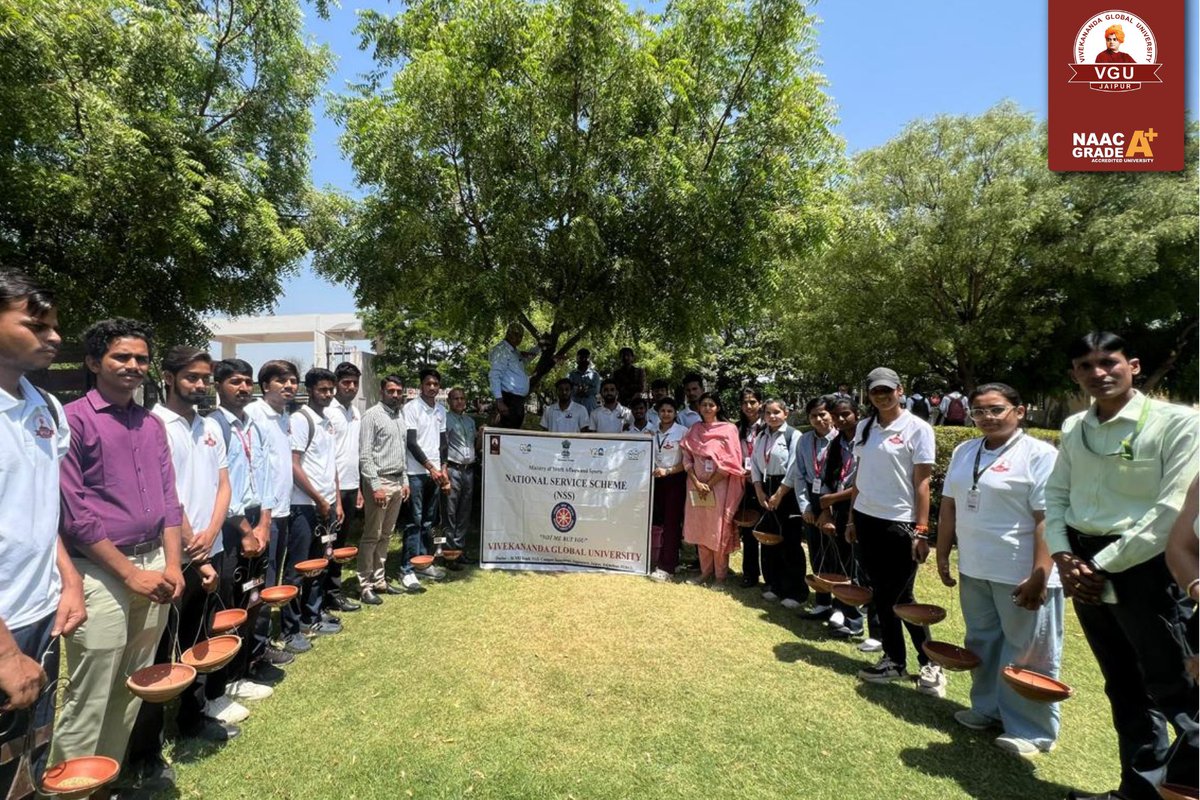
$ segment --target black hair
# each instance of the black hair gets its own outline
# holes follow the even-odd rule
[[[333,372],[324,368],[315,367],[308,370],[304,377],[304,386],[310,391],[315,388],[318,383],[325,381],[336,384],[336,378]]]
[[[288,376],[294,377],[299,381],[299,373],[296,365],[290,361],[275,359],[266,362],[260,366],[257,378],[260,388],[265,391],[268,383],[272,380]]]
[[[15,301],[24,300],[26,309],[30,315],[36,318],[41,317],[54,308],[54,297],[52,292],[38,284],[25,274],[14,270],[0,271],[0,305],[7,306]]]
[[[250,364],[244,360],[236,358],[230,358],[218,361],[214,365],[214,382],[221,383],[234,375],[242,375],[253,379],[253,370]]]
[[[565,377],[557,379],[554,385],[557,390],[558,386],[565,384],[569,386],[573,386],[571,380]]]
[[[748,395],[759,401],[761,405],[762,399],[762,395],[760,391],[753,387],[745,387],[739,391],[739,416],[738,423],[739,435],[743,437],[748,435],[752,426],[759,421],[758,419],[752,420],[748,419],[740,408],[740,404],[745,401]]]
[[[679,405],[673,397],[666,396],[661,398],[654,403],[654,408],[656,411],[660,411],[663,405],[669,405],[676,411],[678,411]]]
[[[577,352],[577,357],[585,357],[590,358],[591,354],[590,350],[586,348],[580,348]]]
[[[764,410],[769,405],[778,405],[786,414],[791,410],[787,402],[779,397],[770,396],[762,401],[761,405]]]
[[[712,400],[717,406],[717,412],[716,419],[722,421],[729,421],[724,411],[724,406],[717,392],[704,392],[698,399],[696,404],[697,408],[706,400]]]
[[[680,386],[683,387],[690,383],[695,382],[699,383],[703,388],[704,384],[704,379],[699,373],[691,372],[684,375],[680,382]]]
[[[606,385],[611,385],[617,387],[616,381],[610,378],[607,378],[601,381],[601,391]]]
[[[668,381],[660,378],[652,381],[650,385],[652,391],[655,389],[665,389],[669,390],[670,386]]]
[[[211,365],[214,361],[209,353],[199,348],[188,345],[177,345],[170,348],[165,354],[161,363],[161,368],[164,373],[176,374],[198,360]]]
[[[628,346],[620,348],[619,352],[619,356],[623,356],[625,353],[629,353],[630,355],[634,355],[634,350]]]
[[[1135,356],[1129,345],[1121,336],[1111,332],[1095,330],[1088,333],[1071,343],[1067,351],[1067,358],[1072,361],[1085,356],[1091,352],[1098,351],[1109,353],[1120,352],[1128,358]]]
[[[857,417],[860,412],[859,404],[852,396],[838,396],[833,399],[831,406],[826,406],[832,410],[841,405],[848,405]]]
[[[381,379],[380,386],[381,391],[385,388],[388,383],[394,383],[403,388],[403,382],[401,378],[394,374],[389,374]]]
[[[823,407],[830,411],[836,398],[832,395],[820,395],[809,400],[805,407],[805,412],[806,416],[811,414],[816,410]]]
[[[361,370],[353,363],[346,361],[338,364],[334,371],[336,380],[339,381],[345,377],[361,378]]]
[[[113,342],[122,338],[135,338],[143,340],[149,350],[152,345],[152,335],[148,326],[136,320],[120,317],[98,321],[87,328],[81,337],[86,355],[98,360],[102,359]]]
[[[419,371],[419,379],[422,384],[428,376],[435,377],[440,385],[442,379],[439,371],[431,367],[427,367]]]
[[[638,405],[648,408],[648,404],[647,400],[643,397],[638,396],[633,398],[629,403],[629,408],[631,409]]]
[[[968,401],[972,402],[979,396],[993,392],[1001,394],[1011,404],[1015,407],[1022,404],[1021,398],[1018,391],[1010,385],[999,382],[992,382],[979,385],[969,395]]]

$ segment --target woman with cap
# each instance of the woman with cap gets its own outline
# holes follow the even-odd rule
[[[965,646],[983,660],[972,672],[971,706],[953,715],[960,724],[977,731],[1001,726],[1004,732],[993,742],[1004,751],[1027,759],[1052,749],[1058,734],[1060,717],[1058,703],[1039,703],[1021,697],[1001,679],[1002,668],[1010,663],[1057,678],[1063,639],[1064,594],[1043,535],[1045,524],[1045,487],[1058,455],[1054,446],[1024,434],[1020,427],[1026,411],[1016,390],[1002,382],[979,385],[969,396],[970,416],[984,435],[957,446],[948,466],[939,517],[936,564],[943,585],[956,586],[950,567],[950,549],[958,542],[960,595],[966,631]]]
[[[883,654],[877,664],[859,671],[858,678],[870,682],[887,682],[906,678],[907,651],[901,620],[894,614],[893,605],[914,602],[913,589],[917,568],[929,554],[930,479],[935,458],[935,441],[932,427],[902,407],[900,400],[903,390],[899,377],[892,369],[880,367],[871,371],[866,379],[872,414],[859,423],[856,435],[857,473],[852,495],[853,518],[846,526],[846,538],[859,543],[861,562],[873,591],[882,634]],[[918,691],[944,697],[946,679],[940,667],[930,662],[922,647],[926,637],[924,627],[905,622],[920,665]]]

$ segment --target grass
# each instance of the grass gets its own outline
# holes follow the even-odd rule
[[[1077,691],[1063,707],[1063,733],[1057,750],[1031,767],[994,749],[988,735],[962,729],[950,716],[967,702],[969,676],[954,672],[945,700],[922,696],[910,685],[863,685],[853,673],[874,657],[825,636],[823,627],[761,600],[756,589],[726,593],[623,576],[472,571],[459,572],[421,596],[388,597],[383,605],[343,616],[345,630],[296,660],[274,697],[255,705],[239,739],[222,748],[174,747],[179,796],[190,798],[793,798],[937,798],[1062,798],[1070,786],[1101,790],[1117,783],[1116,748],[1101,680],[1073,614],[1068,613],[1063,676]],[[958,604],[926,566],[916,596],[948,607],[951,617],[935,629],[936,638],[962,642]]]

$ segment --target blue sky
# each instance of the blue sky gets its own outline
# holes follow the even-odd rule
[[[873,0],[825,0],[812,7],[821,21],[818,34],[819,51],[840,119],[838,130],[851,153],[881,144],[898,133],[909,121],[938,114],[977,114],[1006,98],[1044,118],[1047,104],[1046,65],[1047,4],[1053,0],[1013,0],[1002,5],[969,1],[906,0],[902,3]],[[308,28],[313,37],[331,48],[339,61],[327,89],[337,94],[371,65],[368,55],[358,50],[354,30],[357,9],[374,8],[393,13],[402,6],[382,0],[346,0],[342,8],[332,8],[328,21],[309,13]],[[288,282],[275,314],[354,311],[354,301],[349,289],[327,283],[306,268]],[[320,108],[313,141],[315,184],[354,193],[353,172],[340,154],[337,125]],[[1186,0],[1188,38],[1187,42],[1188,108],[1194,118],[1197,107],[1197,8],[1200,0]]]

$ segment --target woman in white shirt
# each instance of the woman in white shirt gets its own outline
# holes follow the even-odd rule
[[[846,526],[846,539],[858,542],[861,561],[873,591],[882,634],[883,654],[876,666],[860,669],[859,678],[869,682],[887,682],[906,678],[907,651],[903,631],[906,627],[921,666],[917,686],[919,692],[944,697],[946,679],[940,667],[930,661],[921,648],[927,638],[924,627],[899,620],[892,606],[914,602],[913,589],[917,568],[928,557],[928,522],[930,503],[930,479],[935,458],[934,433],[929,424],[904,409],[899,401],[903,390],[898,375],[889,368],[876,368],[866,378],[873,413],[859,424],[855,448],[858,459],[852,503],[853,519]]]
[[[1044,536],[1045,485],[1058,454],[1052,445],[1024,434],[1020,426],[1026,412],[1017,391],[1003,383],[989,383],[978,387],[969,396],[970,415],[984,436],[961,444],[955,450],[948,467],[938,524],[937,569],[944,585],[955,586],[950,567],[950,550],[956,541],[959,549],[960,596],[966,629],[965,645],[984,662],[972,672],[971,708],[955,712],[955,720],[977,731],[999,726],[1004,730],[994,743],[1005,751],[1028,759],[1053,747],[1058,734],[1060,719],[1058,703],[1042,704],[1020,697],[1001,679],[1001,670],[1010,663],[1057,678],[1062,650],[1064,597]]]
[[[654,487],[653,525],[661,527],[662,531],[656,565],[650,575],[653,580],[670,581],[678,566],[687,489],[685,471],[680,444],[689,429],[676,421],[677,405],[673,398],[663,397],[654,405],[660,422],[653,431]]]
[[[765,515],[757,527],[762,530],[779,533],[785,538],[781,544],[762,547],[761,562],[765,580],[770,588],[762,594],[770,602],[782,598],[782,606],[792,610],[799,609],[810,593],[804,577],[807,570],[803,544],[804,530],[796,518],[800,513],[795,494],[782,484],[792,466],[801,436],[786,423],[789,407],[782,401],[771,397],[762,404],[766,427],[755,440],[751,460],[751,475],[754,493]]]

